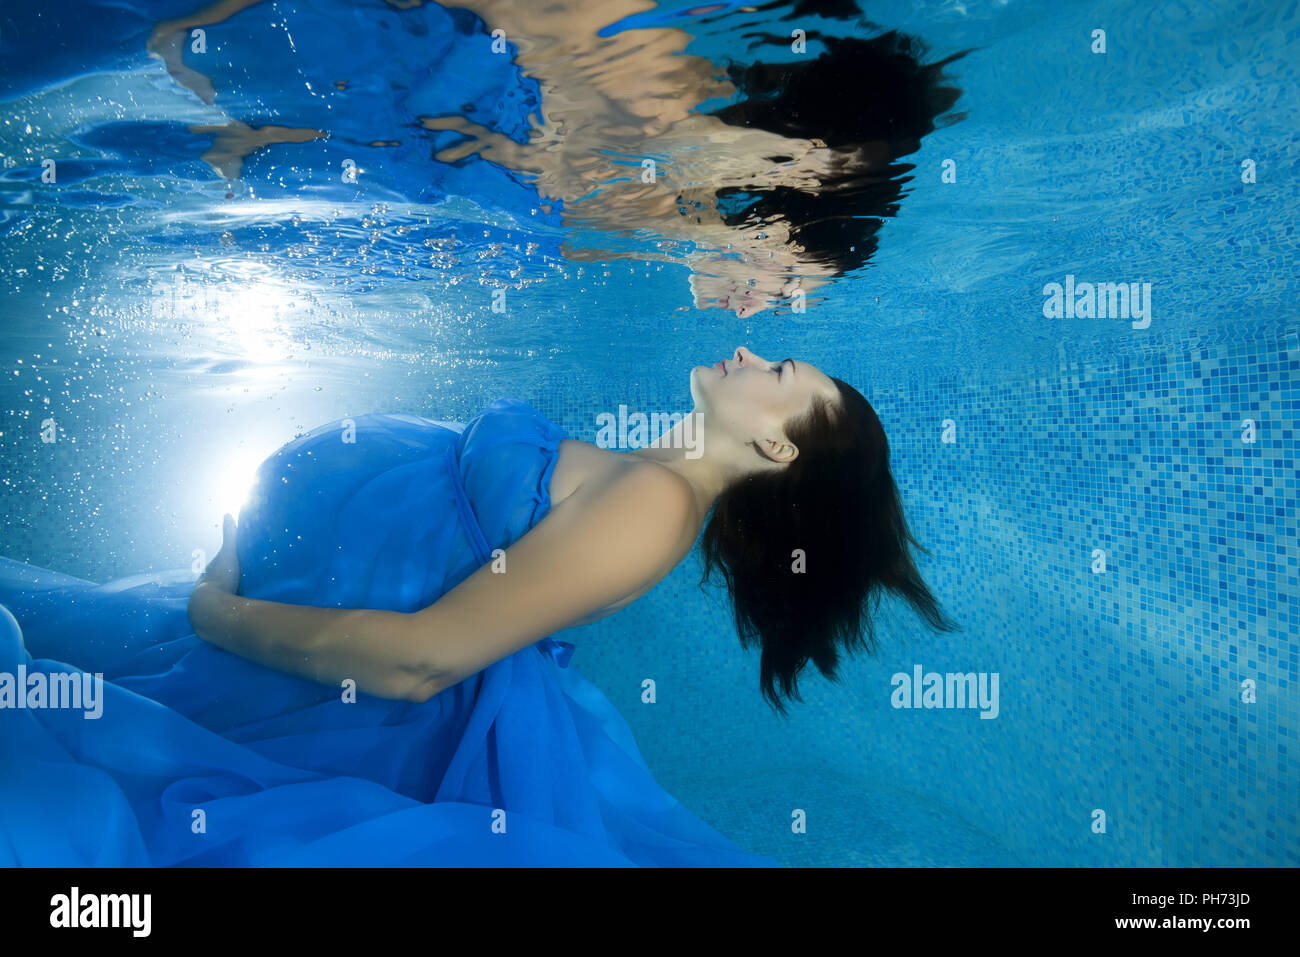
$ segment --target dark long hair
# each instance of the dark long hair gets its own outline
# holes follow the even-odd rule
[[[801,700],[796,681],[809,660],[828,678],[836,680],[841,651],[876,650],[873,618],[885,589],[905,600],[934,630],[956,631],[921,578],[908,546],[927,552],[909,531],[890,466],[888,441],[874,409],[856,389],[835,378],[840,402],[816,399],[806,414],[787,423],[786,432],[799,455],[783,469],[754,473],[728,487],[716,500],[701,537],[704,566],[701,586],[719,572],[731,595],[737,632],[744,647],[761,646],[760,681],[763,696],[779,714],[786,714],[785,699]]]
[[[835,171],[813,190],[771,185],[723,188],[715,196],[719,213],[726,226],[762,226],[783,220],[806,259],[825,264],[841,275],[865,264],[875,254],[883,221],[896,215],[913,167],[899,159],[920,149],[922,139],[937,127],[961,121],[965,114],[951,112],[962,91],[949,83],[943,69],[971,52],[966,49],[936,62],[925,63],[926,45],[919,39],[893,30],[869,38],[823,35],[813,32],[808,36],[824,46],[819,56],[771,63],[729,64],[727,71],[740,99],[711,113],[729,125],[759,128],[788,137],[822,140],[837,156]],[[789,36],[763,36],[764,45],[787,48]],[[800,4],[812,8],[827,4]],[[787,157],[769,157],[775,163]]]

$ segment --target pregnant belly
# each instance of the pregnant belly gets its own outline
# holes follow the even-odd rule
[[[240,517],[239,551],[243,578],[240,590],[251,597],[326,607],[359,607],[411,611],[426,606],[477,566],[461,524],[446,463],[446,448],[457,440],[457,432],[414,417],[361,416],[316,430],[288,444],[263,463],[254,491]]]

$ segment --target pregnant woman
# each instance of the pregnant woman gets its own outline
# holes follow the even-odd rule
[[[550,634],[609,615],[647,591],[685,556],[701,531],[706,570],[720,572],[731,592],[740,639],[761,646],[760,687],[773,706],[783,710],[807,661],[834,678],[839,652],[870,644],[872,603],[883,588],[899,594],[935,628],[951,627],[916,571],[880,422],[860,393],[802,361],[770,362],[741,347],[728,359],[690,374],[702,455],[676,446],[671,432],[652,447],[617,453],[568,439],[559,428],[520,400],[499,399],[463,427],[405,415],[364,415],[297,438],[266,460],[237,530],[227,516],[224,545],[198,582],[143,576],[99,586],[11,562],[1,563],[0,669],[11,677],[7,703],[0,688],[0,865],[769,865],[777,862],[745,853],[682,807],[654,781],[618,711],[567,661],[573,649]],[[56,708],[30,693],[84,673],[103,673],[94,711]]]

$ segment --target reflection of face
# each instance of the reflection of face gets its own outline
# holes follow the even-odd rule
[[[838,389],[829,377],[808,363],[788,359],[778,363],[765,359],[740,346],[731,357],[714,366],[697,366],[691,372],[691,390],[697,411],[704,416],[704,428],[724,431],[742,444],[756,442],[765,454],[779,461],[798,453],[782,452],[781,446],[788,441],[784,429],[785,422],[806,412],[814,397],[822,397],[836,404],[840,401]]]
[[[741,319],[789,301],[800,289],[806,294],[824,282],[810,276],[829,271],[811,264],[791,262],[792,257],[746,252],[738,259],[711,258],[706,262],[697,264],[690,278],[696,309],[716,307],[734,311]]]

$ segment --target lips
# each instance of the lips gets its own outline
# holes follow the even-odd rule
[[[725,365],[725,360],[719,362],[714,366],[722,370],[724,377],[728,374]]]

